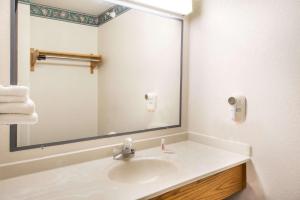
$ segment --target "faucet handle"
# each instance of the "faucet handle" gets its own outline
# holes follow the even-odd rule
[[[133,142],[132,138],[126,138],[124,141],[124,149],[133,149]]]
[[[123,159],[127,159],[131,158],[135,156],[135,149],[133,149],[133,142],[131,138],[126,138],[124,141],[122,149],[119,152],[117,148],[114,148],[113,151],[113,159],[118,160]]]

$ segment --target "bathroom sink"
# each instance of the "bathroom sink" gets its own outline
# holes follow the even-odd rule
[[[123,183],[134,184],[145,184],[164,179],[167,179],[175,175],[178,170],[174,163],[164,160],[153,158],[144,158],[140,159],[133,159],[126,161],[122,161],[113,167],[108,171],[108,176],[110,180]]]

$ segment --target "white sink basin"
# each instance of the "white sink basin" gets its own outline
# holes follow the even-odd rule
[[[108,176],[110,180],[119,182],[123,183],[134,184],[144,184],[149,183],[163,179],[167,179],[175,175],[178,170],[176,166],[172,162],[164,160],[153,158],[144,158],[140,159],[132,159],[128,161],[119,161],[122,162],[113,167],[108,171]]]

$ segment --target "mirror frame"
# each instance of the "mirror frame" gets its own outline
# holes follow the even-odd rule
[[[182,123],[182,84],[183,62],[183,43],[184,23],[183,19],[174,18],[174,20],[177,20],[181,22],[181,47],[180,70],[180,99],[179,104],[180,102],[179,109],[179,124],[177,125],[140,130],[128,132],[119,133],[112,135],[96,136],[69,140],[56,142],[52,142],[43,144],[38,144],[19,147],[17,145],[17,125],[10,125],[10,152],[33,149],[38,148],[43,148],[51,146],[61,145],[86,141],[114,137],[133,134],[147,132],[151,131],[155,131],[181,127]],[[10,61],[10,85],[17,85],[18,81],[18,59],[17,61],[18,55],[17,56],[18,46],[17,40],[18,36],[18,23],[17,19],[18,15],[18,0],[11,0],[11,24],[10,31],[11,39],[10,43],[11,45],[10,54],[11,52]]]

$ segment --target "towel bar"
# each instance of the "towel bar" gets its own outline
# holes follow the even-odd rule
[[[30,51],[30,60],[31,64],[30,67],[31,71],[34,71],[37,60],[56,59],[67,59],[81,61],[86,61],[90,62],[90,73],[92,74],[94,73],[94,69],[101,63],[102,59],[103,58],[99,55],[88,54],[84,54],[65,52],[48,51],[33,49],[35,48],[31,48]]]

